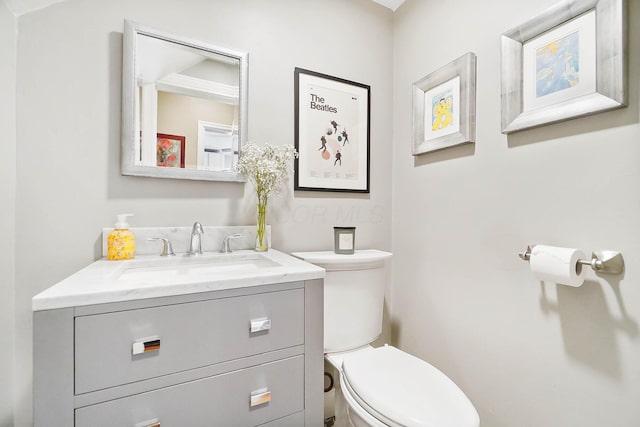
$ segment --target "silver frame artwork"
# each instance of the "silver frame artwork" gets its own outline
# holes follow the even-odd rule
[[[425,153],[463,144],[475,142],[476,94],[476,55],[472,52],[468,52],[450,63],[431,73],[413,84],[413,135],[412,154],[416,156]],[[460,126],[458,132],[448,135],[431,139],[425,141],[425,93],[434,88],[453,79],[460,75],[460,113],[459,118]]]
[[[626,0],[565,0],[548,9],[541,14],[519,26],[509,30],[502,35],[502,60],[501,73],[502,133],[506,134],[551,123],[588,115],[626,106],[627,100],[627,37]],[[523,45],[531,39],[560,26],[571,20],[595,9],[596,30],[596,90],[592,93],[540,108],[524,111],[523,102]]]

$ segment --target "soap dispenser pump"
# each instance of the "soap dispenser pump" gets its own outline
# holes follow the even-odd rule
[[[115,229],[108,235],[107,242],[107,256],[108,260],[125,260],[134,258],[135,252],[135,237],[133,232],[128,229],[127,216],[133,216],[133,214],[116,214],[117,221],[115,224]]]

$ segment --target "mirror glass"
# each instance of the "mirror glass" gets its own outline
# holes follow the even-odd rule
[[[157,31],[125,20],[123,68],[123,121],[122,144],[122,173],[128,175],[205,180],[245,181],[244,177],[233,170],[239,156],[247,127],[247,54]]]

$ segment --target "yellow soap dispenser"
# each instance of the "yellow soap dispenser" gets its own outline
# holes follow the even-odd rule
[[[127,216],[133,216],[133,214],[116,214],[117,221],[115,225],[115,229],[108,235],[107,244],[107,256],[108,260],[125,260],[134,258],[135,252],[135,237],[133,232],[128,229]]]

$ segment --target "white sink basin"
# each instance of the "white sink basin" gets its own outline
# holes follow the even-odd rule
[[[212,279],[231,274],[255,272],[262,269],[281,266],[280,264],[258,253],[251,252],[249,253],[217,254],[206,254],[198,256],[190,256],[184,255],[152,260],[134,260],[126,265],[118,274],[117,281],[140,281],[144,282],[153,281],[173,281],[173,279],[183,279],[187,281]]]

